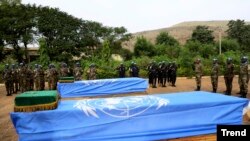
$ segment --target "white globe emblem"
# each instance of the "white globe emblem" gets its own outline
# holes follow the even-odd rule
[[[87,116],[93,116],[97,118],[99,118],[99,116],[96,111],[100,111],[103,113],[112,117],[121,118],[126,118],[136,116],[141,114],[148,110],[148,109],[153,108],[157,110],[163,106],[166,106],[169,102],[169,100],[155,96],[135,96],[133,97],[126,97],[120,98],[122,97],[116,98],[108,98],[95,100],[91,99],[87,100],[81,100],[77,102],[74,106],[74,107],[79,109],[83,111]]]

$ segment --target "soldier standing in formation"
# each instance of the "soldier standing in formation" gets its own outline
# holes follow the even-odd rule
[[[18,69],[17,69],[15,64],[12,64],[12,68],[11,72],[12,70],[13,84],[13,93],[17,93],[19,90],[19,77],[18,73],[19,75]]]
[[[82,80],[83,71],[82,71],[79,61],[78,63],[77,61],[76,66],[74,69],[74,77],[75,81],[79,81]]]
[[[132,62],[130,68],[129,66],[129,71],[130,77],[139,77],[139,69],[137,65],[135,64],[137,63]]]
[[[60,77],[68,77],[70,72],[69,68],[68,68],[66,63],[62,63],[60,71]]]
[[[38,72],[39,76],[38,75],[39,79],[39,90],[44,90],[45,88],[45,75],[44,71],[41,64],[40,66],[39,64],[38,68]]]
[[[163,60],[161,68],[162,72],[162,87],[166,87],[167,78],[168,72],[168,66],[166,62],[164,61]]]
[[[21,92],[25,92],[26,90],[27,83],[26,82],[26,76],[27,78],[26,71],[27,71],[24,63],[20,63],[20,88]]]
[[[88,78],[88,80],[95,80],[96,78],[96,73],[97,73],[96,69],[95,64],[91,64],[87,72]]]
[[[54,64],[51,64],[51,66],[49,70],[50,76],[51,76],[50,81],[51,81],[50,85],[50,89],[52,90],[56,90],[57,86],[58,76],[58,71],[56,69]]]
[[[232,61],[232,58],[227,58],[227,60],[225,70],[224,77],[226,86],[226,90],[225,94],[227,95],[231,95],[232,87],[232,83],[234,76],[234,65]]]
[[[162,67],[163,69],[162,62],[159,62],[158,65],[157,71],[158,81],[158,85],[163,86],[163,79],[162,78],[163,72]]]
[[[239,81],[238,81],[240,88],[240,94],[242,98],[246,98],[246,97],[248,90],[248,83],[249,79],[248,68],[248,58],[245,56],[244,55],[241,59],[241,62],[239,76]]]
[[[39,77],[38,64],[35,64],[35,69],[33,71],[34,76],[35,90],[39,90],[40,87],[39,82]]]
[[[5,68],[3,72],[3,76],[2,77],[5,83],[6,90],[7,92],[7,96],[11,96],[12,95],[11,84],[12,83],[11,80],[11,74],[12,76],[11,71],[8,64],[7,65],[6,63]]]
[[[213,91],[215,94],[217,92],[218,80],[219,73],[219,69],[218,60],[217,59],[213,59],[213,63],[211,71],[211,80]]]
[[[201,61],[198,57],[198,59],[196,59],[194,67],[195,75],[196,83],[197,87],[196,91],[200,91],[201,86],[202,72],[203,74]]]
[[[153,61],[148,67],[149,82],[150,85],[151,83],[153,89],[154,88],[158,88],[156,86],[157,78],[157,74],[158,70],[156,69],[158,69],[157,65],[155,61]]]
[[[119,78],[125,78],[126,69],[123,63],[121,63],[119,67],[116,68],[116,69],[118,72]]]
[[[170,81],[173,87],[176,87],[175,82],[176,84],[177,72],[177,66],[175,62],[172,62],[169,68],[170,72],[171,72],[170,75]]]

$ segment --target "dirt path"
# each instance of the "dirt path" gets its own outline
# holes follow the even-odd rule
[[[1,83],[0,86],[0,141],[14,141],[18,140],[18,137],[12,123],[10,119],[9,113],[13,111],[15,94],[12,96],[7,97],[6,95],[5,88]],[[150,94],[165,93],[179,92],[188,91],[193,91],[195,88],[195,79],[178,78],[176,83],[176,87],[174,87],[168,86],[164,88],[158,87],[160,88],[153,88],[155,89],[149,88],[146,92]],[[210,91],[212,90],[211,86],[211,82],[209,77],[204,77],[202,80],[202,85],[201,90],[204,91]],[[218,93],[223,93],[225,90],[225,86],[223,77],[220,77],[219,80],[218,89]],[[236,94],[239,90],[238,79],[239,78],[235,77],[233,83],[233,96],[236,96]],[[248,98],[250,98],[250,94],[247,94]],[[131,94],[134,95],[139,95],[137,94]]]

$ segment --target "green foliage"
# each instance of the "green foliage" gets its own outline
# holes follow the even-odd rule
[[[163,44],[167,46],[174,46],[179,45],[179,43],[176,39],[171,36],[166,32],[161,32],[156,38],[156,44],[158,45]]]
[[[105,40],[103,43],[103,45],[101,53],[102,58],[104,61],[108,61],[110,58],[111,57],[110,44],[108,40]]]
[[[190,40],[194,41],[198,41],[203,44],[207,44],[214,43],[214,38],[212,34],[214,32],[211,30],[209,30],[207,26],[197,26],[195,30],[193,31],[192,36]]]
[[[146,39],[146,38],[142,36],[143,37],[137,37],[137,38],[134,49],[134,54],[136,57],[143,56],[147,56],[151,57],[151,56],[155,55],[155,49],[152,43]]]
[[[221,43],[221,48],[222,52],[232,51],[236,51],[240,49],[240,46],[236,39],[228,39],[226,38],[222,40]]]
[[[244,51],[242,52],[248,51],[249,53],[250,49],[250,25],[246,25],[244,20],[235,20],[237,21],[232,20],[228,22],[228,27],[227,34],[228,32],[228,37],[232,39],[236,39],[240,45],[240,50]]]
[[[49,47],[47,47],[45,39],[41,38],[39,41],[40,46],[39,51],[38,51],[40,55],[39,58],[40,64],[43,66],[48,66],[50,61],[50,59],[48,55],[48,50],[47,52],[48,48]]]

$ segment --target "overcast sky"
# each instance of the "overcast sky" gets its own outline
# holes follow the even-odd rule
[[[100,22],[108,26],[123,26],[127,28],[131,33],[135,32],[155,29],[168,27],[181,22],[188,21],[197,21],[216,20],[220,20],[243,19],[250,22],[250,0],[22,0],[22,3],[26,4],[28,3],[46,6],[55,7],[72,15],[76,17],[81,18],[85,20],[90,20]]]

